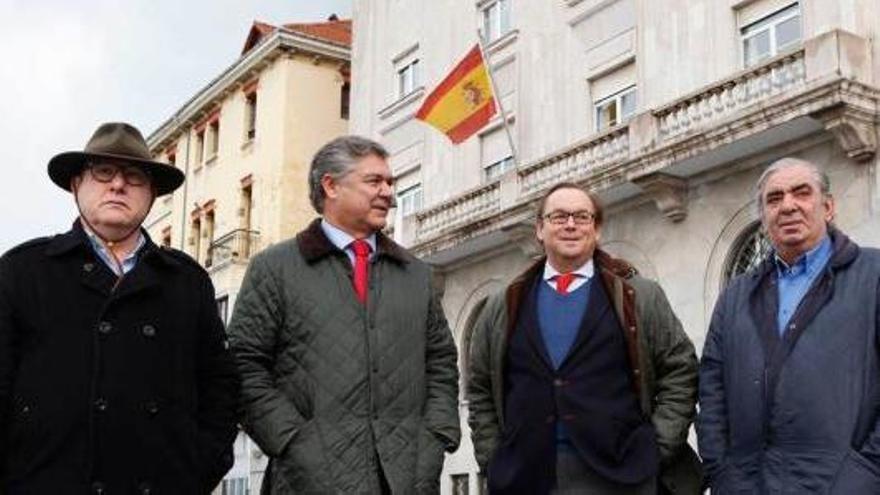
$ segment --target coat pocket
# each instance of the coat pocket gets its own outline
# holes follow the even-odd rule
[[[733,464],[727,463],[722,468],[712,479],[710,487],[710,492],[714,495],[752,495],[760,492],[754,480],[749,479]]]
[[[876,466],[856,451],[850,450],[843,460],[829,491],[829,495],[871,495],[880,493],[880,467]]]
[[[40,442],[35,437],[36,424],[34,406],[20,398],[14,398],[13,402],[9,432],[9,452],[14,453],[9,458],[9,471],[12,476],[27,470],[35,453],[35,449]]]
[[[324,453],[315,419],[310,419],[303,424],[282,451],[273,467],[272,480],[273,493],[334,493],[324,483],[327,466],[324,460]]]
[[[418,442],[415,491],[419,494],[435,494],[439,493],[439,488],[440,476],[445,458],[445,445],[439,437],[426,428],[422,426],[420,433]]]

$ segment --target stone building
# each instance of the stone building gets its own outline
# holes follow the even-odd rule
[[[158,199],[145,225],[155,241],[187,252],[207,268],[216,289],[218,308],[224,321],[230,316],[249,258],[261,249],[294,235],[316,216],[308,200],[307,173],[312,155],[327,141],[348,131],[351,21],[332,17],[325,22],[286,24],[280,27],[254,21],[239,58],[188,101],[147,138],[156,157],[169,162],[186,172],[186,182],[174,194]],[[235,442],[236,463],[217,492],[225,495],[258,493],[266,460],[257,447],[243,434]]]
[[[471,327],[488,294],[498,290],[540,253],[534,243],[534,202],[552,183],[573,180],[600,193],[609,212],[600,243],[609,251],[632,261],[644,275],[659,281],[696,346],[701,349],[715,298],[731,275],[745,270],[767,248],[757,227],[752,187],[764,167],[774,159],[791,154],[816,162],[829,172],[838,205],[837,224],[861,244],[880,246],[880,181],[876,151],[880,102],[880,6],[876,0],[469,0],[450,2],[423,0],[354,0],[354,17],[352,130],[387,144],[398,185],[398,208],[391,228],[394,237],[436,266],[445,309],[465,364]],[[478,29],[486,36],[485,48],[517,153],[511,153],[500,114],[476,136],[457,146],[413,116],[428,92],[476,42]],[[467,439],[460,450],[447,458],[442,485],[443,493],[480,493],[482,487]]]

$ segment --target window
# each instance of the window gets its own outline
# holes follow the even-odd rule
[[[240,477],[238,478],[223,479],[222,484],[221,495],[249,495],[250,491],[247,477]]]
[[[229,300],[228,296],[224,296],[217,299],[217,307],[219,316],[225,327],[228,321],[228,312]]]
[[[200,254],[201,223],[200,218],[196,216],[192,220],[190,232],[189,242],[191,249],[191,255],[197,262],[200,258]]]
[[[197,166],[202,164],[204,155],[205,137],[205,130],[201,130],[196,133],[195,154],[195,162]]]
[[[512,155],[511,143],[503,124],[499,123],[487,131],[480,135],[480,162],[483,172],[483,178],[484,182],[489,182],[495,180],[506,172],[513,169],[515,165]],[[516,140],[515,127],[514,123],[509,123],[512,139]]]
[[[215,215],[212,208],[205,213],[205,224],[202,232],[208,247],[207,255],[205,259],[205,266],[210,267],[213,262],[213,246],[212,246],[214,235]]]
[[[499,177],[508,171],[514,168],[515,163],[512,156],[508,156],[485,167],[484,169],[486,182],[491,181]]]
[[[239,213],[241,222],[240,223],[242,229],[247,230],[251,230],[252,202],[253,204],[252,193],[252,183],[242,184],[240,192],[240,208]]]
[[[418,66],[419,60],[416,59],[398,69],[398,96],[401,97],[405,96],[413,92],[419,85],[419,75]]]
[[[169,153],[168,152],[167,157],[168,164],[172,166],[176,166],[176,154],[174,153]]]
[[[478,487],[479,495],[489,495],[488,485],[488,481],[486,476],[482,474],[478,474]]]
[[[454,495],[469,495],[469,474],[455,474],[451,475],[452,493]]]
[[[248,141],[254,139],[256,132],[257,92],[255,91],[247,94],[245,98],[245,140]]]
[[[350,107],[350,82],[344,82],[341,88],[340,95],[340,118],[347,120],[349,119]]]
[[[782,52],[799,44],[801,40],[801,20],[799,4],[795,3],[746,26],[741,29],[741,35],[743,51],[743,60],[746,67],[755,65]]]
[[[636,90],[635,86],[631,86],[623,90],[610,96],[596,102],[595,105],[596,116],[595,120],[596,124],[596,131],[601,131],[617,125],[623,122],[629,118],[635,113],[636,105]]]
[[[413,214],[422,209],[423,201],[423,197],[421,184],[416,184],[399,192],[397,196],[397,204],[401,211],[402,216],[408,216]]]
[[[219,143],[219,120],[215,120],[209,124],[208,129],[208,144],[207,159],[209,160],[216,157],[218,151]]]
[[[748,272],[756,267],[769,255],[772,250],[772,246],[762,231],[759,223],[756,223],[748,228],[737,243],[731,253],[724,275],[725,283],[730,281],[737,276]]]
[[[500,38],[510,31],[510,0],[497,0],[487,4],[482,8],[483,26],[483,35],[488,43]]]

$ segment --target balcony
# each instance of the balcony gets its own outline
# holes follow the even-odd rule
[[[205,266],[213,271],[218,270],[230,264],[237,263],[246,264],[252,255],[258,250],[259,232],[251,230],[241,229],[236,229],[216,239],[209,247],[207,256],[205,260]]]
[[[642,194],[650,198],[669,221],[678,222],[687,217],[687,178],[785,142],[824,132],[830,133],[850,158],[859,163],[873,158],[876,150],[876,124],[880,111],[880,90],[871,84],[870,42],[838,29],[805,41],[800,49],[780,55],[759,66],[746,69],[657,108],[643,112],[626,123],[522,166],[500,179],[436,205],[417,215],[412,233],[405,241],[417,254],[440,266],[507,243],[533,238],[533,204],[547,188],[561,181],[572,181],[598,192],[609,204]]]

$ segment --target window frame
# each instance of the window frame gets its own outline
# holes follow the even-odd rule
[[[257,107],[258,97],[256,90],[255,90],[245,94],[245,114],[244,131],[245,142],[249,142],[255,138],[256,134]]]
[[[483,34],[486,43],[491,43],[502,38],[512,30],[511,13],[511,4],[510,0],[494,0],[481,6],[480,11]]]
[[[417,182],[401,190],[396,193],[396,201],[401,213],[401,217],[406,217],[414,215],[423,209],[424,205],[424,194],[421,182]],[[417,198],[417,200],[413,199],[413,206],[409,209],[405,207],[410,197]]]
[[[509,155],[483,167],[483,176],[485,182],[490,182],[499,178],[509,171],[516,169],[516,164],[513,155]],[[495,172],[491,170],[499,170]]]
[[[205,160],[210,161],[218,156],[219,152],[219,138],[220,126],[219,119],[217,119],[208,123],[206,127],[206,138],[205,145],[206,147]]]
[[[593,106],[594,114],[594,131],[599,132],[612,128],[625,122],[632,118],[637,113],[638,105],[638,101],[637,84],[632,84],[608,96],[594,102]],[[609,123],[603,126],[601,120],[602,108],[612,103],[615,105],[617,114],[616,120],[613,124]],[[635,98],[635,102],[631,113],[624,116],[622,112],[623,104],[623,98],[632,94]]]
[[[745,68],[757,66],[762,62],[777,55],[783,51],[787,50],[803,42],[803,26],[800,2],[794,2],[740,28],[740,49],[742,53],[741,60]],[[796,41],[780,49],[777,42],[777,29],[779,25],[797,17],[800,34]],[[747,41],[765,32],[769,35],[769,50],[768,55],[749,61],[746,46]]]
[[[411,94],[420,86],[419,75],[419,58],[413,58],[405,64],[399,66],[396,71],[397,89],[398,98],[402,98]]]

